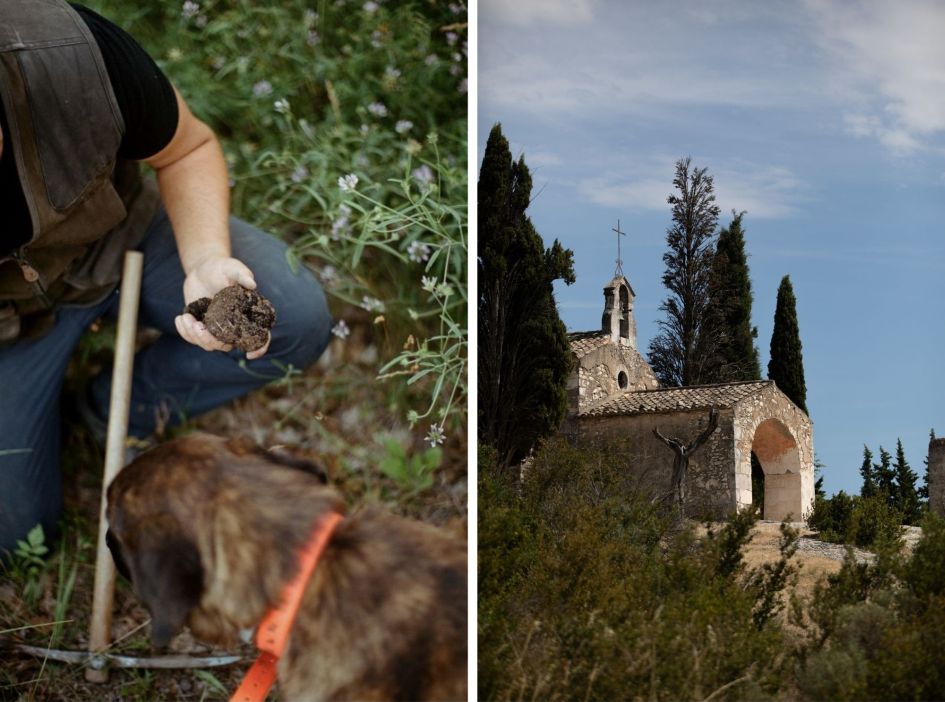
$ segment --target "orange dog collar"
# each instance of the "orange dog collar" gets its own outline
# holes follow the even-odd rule
[[[260,654],[246,674],[239,687],[230,699],[230,702],[263,702],[277,677],[277,663],[285,648],[291,628],[299,608],[306,585],[333,531],[342,518],[340,514],[332,512],[317,523],[308,541],[299,554],[300,569],[296,576],[284,586],[278,606],[267,611],[257,628],[255,639]]]

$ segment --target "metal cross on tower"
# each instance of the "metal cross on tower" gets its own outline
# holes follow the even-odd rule
[[[626,233],[620,230],[620,223],[618,218],[617,228],[611,230],[616,232],[617,238],[617,258],[616,263],[615,276],[623,276],[624,274],[622,270],[622,261],[620,257],[620,236],[626,236]]]

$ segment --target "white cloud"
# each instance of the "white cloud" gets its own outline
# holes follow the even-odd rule
[[[594,0],[481,0],[479,7],[481,16],[487,16],[498,22],[519,26],[542,22],[565,25],[588,22],[593,18]]]
[[[726,222],[732,209],[747,212],[749,218],[780,219],[792,216],[805,199],[806,185],[788,169],[776,166],[767,166],[734,161],[725,163],[717,167],[709,166],[708,170],[714,179],[716,203],[721,209],[720,221]],[[662,161],[654,170],[634,176],[595,177],[582,180],[578,185],[578,192],[583,199],[595,204],[632,210],[659,210],[669,212],[667,197],[673,192],[672,181],[675,165]],[[702,168],[700,160],[694,158],[693,163]]]
[[[854,136],[875,138],[895,154],[913,153],[932,137],[945,132],[945,44],[942,40],[942,30],[945,25],[945,3],[926,0],[902,0],[892,3],[881,0],[858,0],[854,2],[840,2],[832,0],[807,0],[806,4],[814,21],[815,37],[829,59],[831,72],[840,97],[849,104],[843,121],[847,129]]]

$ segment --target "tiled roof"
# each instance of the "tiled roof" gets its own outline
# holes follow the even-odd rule
[[[571,350],[578,359],[607,344],[610,343],[610,333],[599,330],[594,331],[578,332],[568,334]]]
[[[707,409],[711,407],[722,408],[730,408],[743,399],[753,395],[775,384],[770,380],[675,388],[668,388],[624,393],[604,402],[584,412],[580,416],[609,416],[665,412],[679,410]]]

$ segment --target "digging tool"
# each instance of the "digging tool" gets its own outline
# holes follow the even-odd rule
[[[86,665],[85,677],[88,682],[107,683],[109,666],[143,668],[200,668],[233,664],[243,659],[238,655],[199,657],[182,656],[140,657],[117,655],[109,651],[115,577],[115,567],[105,540],[106,529],[107,487],[124,465],[131,392],[133,360],[144,256],[139,252],[127,251],[124,259],[108,421],[104,472],[101,497],[92,611],[88,651],[64,651],[18,644],[11,647],[27,654],[59,661]]]

